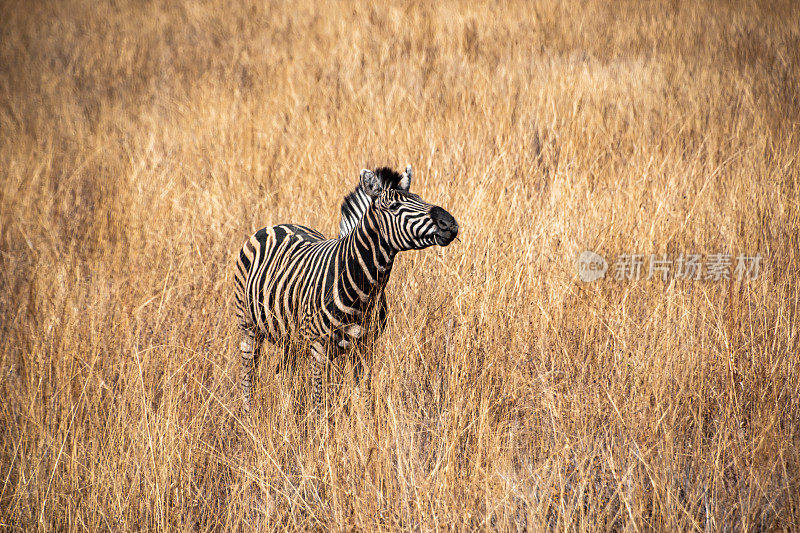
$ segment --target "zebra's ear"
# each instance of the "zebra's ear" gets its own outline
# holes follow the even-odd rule
[[[382,188],[381,184],[374,172],[368,169],[362,169],[360,173],[360,184],[365,193],[372,198],[376,198],[380,195]]]
[[[405,172],[403,173],[400,181],[398,185],[398,188],[406,192],[408,192],[410,188],[411,182],[413,175],[412,167],[409,163],[406,168]]]

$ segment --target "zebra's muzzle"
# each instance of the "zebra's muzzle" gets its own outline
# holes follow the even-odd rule
[[[436,231],[434,235],[436,243],[441,246],[447,246],[456,238],[459,228],[455,218],[449,213],[440,207],[434,206],[430,211],[430,216],[436,226]]]

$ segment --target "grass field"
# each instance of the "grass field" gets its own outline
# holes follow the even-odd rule
[[[497,5],[427,1],[376,5],[203,1],[34,2],[13,0],[0,3],[0,527],[8,531],[333,529],[800,530],[800,163],[800,5],[796,2],[514,1]],[[460,243],[400,255],[389,286],[390,323],[374,349],[372,401],[353,401],[354,384],[341,360],[330,370],[330,416],[321,420],[304,410],[306,367],[275,375],[275,359],[264,364],[251,418],[243,417],[238,386],[238,340],[232,306],[232,258],[249,234],[266,225],[293,221],[336,235],[341,198],[355,186],[361,167],[415,165],[414,192],[452,212],[461,226]],[[730,280],[647,279],[650,254],[700,254],[706,267],[716,253],[731,254]],[[587,284],[579,280],[576,260],[587,249],[608,259],[607,277]],[[641,279],[616,279],[616,258],[633,253],[644,255]],[[738,255],[762,257],[757,278],[734,275]]]

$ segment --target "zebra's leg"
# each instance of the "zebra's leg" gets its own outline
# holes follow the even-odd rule
[[[325,348],[319,341],[314,341],[311,346],[311,353],[312,357],[310,362],[311,366],[312,394],[313,402],[315,408],[322,408],[322,397],[323,379],[322,374],[324,370],[327,356],[327,352]]]
[[[353,368],[353,375],[356,388],[358,390],[363,387],[368,393],[371,387],[371,366],[366,359],[366,354],[358,353],[354,361]]]
[[[364,371],[364,367],[363,363],[362,358],[360,354],[356,353],[353,359],[353,377],[356,388],[358,388],[360,384]]]
[[[275,375],[279,374],[281,371],[288,372],[294,372],[296,363],[296,354],[297,346],[285,341],[280,343],[277,347],[281,357],[275,367]]]
[[[362,395],[366,401],[366,406],[368,410],[372,410],[372,399],[371,380],[372,376],[371,367],[364,358],[366,354],[357,353],[353,363],[353,375],[355,387],[354,392],[354,399],[360,403]]]
[[[255,371],[257,367],[259,358],[262,339],[257,333],[255,328],[247,327],[242,327],[240,348],[241,352],[241,382],[244,401],[243,407],[246,414],[250,411],[251,403],[252,389],[255,379]]]

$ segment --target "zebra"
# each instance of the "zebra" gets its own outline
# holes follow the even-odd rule
[[[411,173],[408,166],[405,174],[397,179],[397,172],[382,169],[380,178],[371,170],[361,169],[359,187],[369,201],[359,221],[338,239],[326,239],[320,232],[301,225],[285,224],[260,229],[245,242],[236,259],[234,273],[236,313],[241,334],[241,382],[245,413],[250,411],[254,376],[263,340],[276,344],[295,344],[310,353],[311,379],[314,406],[322,404],[322,372],[326,361],[358,344],[366,345],[385,329],[388,313],[384,292],[396,254],[401,251],[426,248],[433,245],[448,246],[457,236],[459,228],[455,218],[441,207],[427,203],[417,195],[409,192]],[[353,217],[343,217],[340,232]],[[357,380],[360,374],[360,363],[353,369]]]

